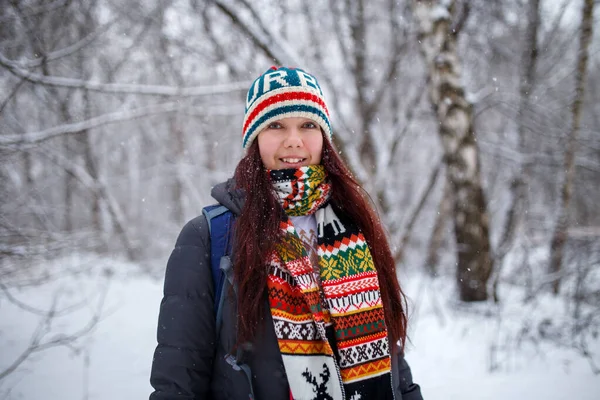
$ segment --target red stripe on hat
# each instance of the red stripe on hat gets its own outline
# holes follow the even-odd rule
[[[307,100],[312,101],[320,105],[324,109],[327,116],[329,116],[329,113],[327,107],[324,102],[320,97],[315,94],[306,92],[296,91],[298,92],[287,92],[278,94],[270,97],[258,104],[257,106],[248,117],[243,127],[244,135],[248,128],[259,113],[269,106],[274,104],[280,102],[291,100]]]

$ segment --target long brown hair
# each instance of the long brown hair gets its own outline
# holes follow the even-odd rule
[[[283,212],[273,192],[260,156],[257,140],[249,148],[247,155],[239,162],[235,172],[236,185],[245,192],[246,199],[241,213],[236,222],[235,241],[234,276],[238,289],[238,342],[242,344],[252,340],[261,320],[265,317],[266,309],[265,304],[267,281],[266,259],[280,239],[282,234],[279,225]],[[369,246],[377,271],[388,333],[392,343],[401,342],[401,348],[404,348],[407,332],[406,298],[400,287],[396,274],[395,263],[389,247],[384,228],[369,199],[368,195],[355,179],[328,140],[324,140],[322,160],[332,185],[331,201],[351,218],[362,232]]]

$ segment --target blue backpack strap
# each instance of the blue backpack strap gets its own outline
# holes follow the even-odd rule
[[[224,206],[218,204],[203,208],[203,213],[208,221],[211,243],[211,269],[214,286],[215,300],[216,331],[218,337],[220,332],[222,324],[222,314],[224,298],[225,278],[237,296],[237,291],[233,279],[233,270],[230,256],[232,248],[232,228],[233,213]],[[249,383],[249,399],[254,400],[254,395],[250,367],[242,362],[243,352],[240,346],[235,357],[230,354],[226,355],[225,359],[235,370],[243,372]]]
[[[230,232],[232,216],[232,212],[224,206],[218,204],[203,208],[203,213],[207,220],[210,234],[211,252],[211,270],[214,287],[215,300],[214,305],[215,314],[220,317],[219,313],[222,303],[221,297],[224,284],[222,267],[228,268],[227,262],[222,265],[222,258],[231,254],[231,247]],[[219,318],[217,318],[217,323],[219,326]]]

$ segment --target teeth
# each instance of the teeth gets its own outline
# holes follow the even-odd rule
[[[298,158],[283,158],[282,160],[287,163],[297,163],[302,161],[304,159]]]

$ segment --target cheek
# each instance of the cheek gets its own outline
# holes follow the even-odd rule
[[[321,162],[321,158],[323,147],[323,136],[320,134],[310,141],[310,151],[313,162],[317,164]]]
[[[264,135],[260,134],[257,139],[258,139],[259,153],[264,166],[269,169],[273,169],[274,158],[278,147],[278,145],[274,139],[269,135]]]

